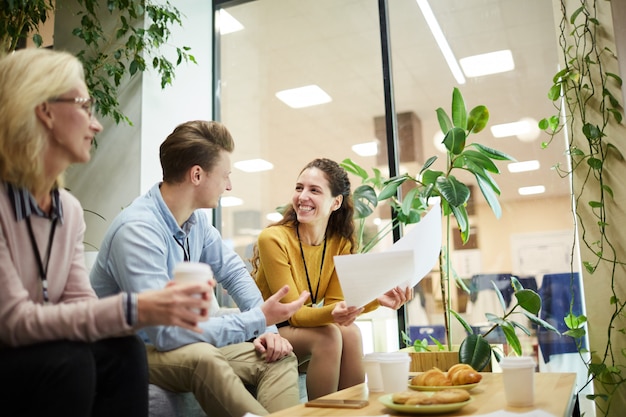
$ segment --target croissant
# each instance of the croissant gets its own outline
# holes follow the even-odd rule
[[[473,369],[470,365],[464,364],[456,364],[451,367],[448,371],[447,375],[450,380],[452,385],[463,385],[477,383],[481,381],[482,375]]]
[[[435,367],[435,368],[429,370],[416,376],[412,380],[412,384],[419,386],[450,386],[451,382],[446,375],[439,369]]]

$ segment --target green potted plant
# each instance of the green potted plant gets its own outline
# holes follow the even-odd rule
[[[405,174],[386,179],[376,167],[371,176],[361,167],[350,159],[343,160],[342,165],[347,171],[362,178],[362,183],[354,190],[354,201],[358,227],[358,239],[362,253],[370,250],[387,234],[397,226],[417,223],[428,209],[431,198],[439,198],[445,225],[445,237],[440,257],[441,291],[448,352],[453,350],[450,320],[453,315],[460,322],[468,334],[459,346],[458,361],[472,365],[477,370],[483,370],[491,360],[492,352],[499,358],[499,353],[495,351],[485,337],[496,329],[501,329],[509,345],[517,355],[522,355],[522,347],[516,329],[530,335],[530,330],[514,319],[518,315],[522,315],[532,322],[553,331],[557,331],[554,327],[537,316],[541,307],[541,299],[536,292],[523,288],[518,279],[512,278],[515,304],[508,310],[501,292],[494,283],[494,288],[502,306],[502,314],[487,314],[486,318],[493,326],[483,334],[477,334],[472,328],[451,306],[451,289],[456,284],[468,293],[470,289],[454,272],[451,266],[450,247],[452,227],[451,217],[455,218],[463,245],[470,238],[470,225],[466,207],[471,191],[470,187],[458,179],[455,173],[464,171],[473,175],[483,196],[498,219],[502,215],[498,197],[501,192],[491,174],[498,174],[499,170],[494,161],[501,160],[515,160],[510,156],[475,142],[469,143],[468,137],[484,129],[489,119],[488,109],[481,104],[468,112],[461,92],[455,87],[452,96],[451,118],[442,107],[436,110],[439,123],[444,136],[443,143],[446,149],[446,164],[443,170],[433,169],[437,156],[429,158],[415,177]],[[364,236],[365,220],[381,202],[388,203],[395,215],[390,225],[368,240]],[[402,198],[398,199],[398,188],[410,183],[410,188]],[[418,349],[425,344],[420,341],[414,346]]]

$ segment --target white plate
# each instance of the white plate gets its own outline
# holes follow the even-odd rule
[[[413,405],[397,404],[392,401],[392,394],[388,394],[378,398],[380,402],[387,407],[395,411],[414,414],[438,414],[456,411],[460,409],[473,401],[472,397],[468,400],[463,402],[446,404],[426,405]]]

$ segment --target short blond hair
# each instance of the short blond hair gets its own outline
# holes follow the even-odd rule
[[[35,109],[40,104],[67,92],[75,87],[77,81],[84,80],[84,70],[79,60],[70,53],[43,49],[29,48],[10,53],[0,59],[0,179],[33,192],[41,185],[44,179],[43,158],[47,134],[45,128],[36,115]],[[62,178],[58,177],[57,184],[61,185]]]

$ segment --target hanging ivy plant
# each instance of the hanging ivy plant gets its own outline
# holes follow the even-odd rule
[[[615,393],[626,386],[623,362],[626,355],[626,349],[613,343],[612,337],[617,331],[623,334],[626,330],[618,325],[624,318],[625,300],[620,298],[617,291],[620,267],[625,265],[624,260],[610,237],[609,227],[621,227],[619,220],[610,218],[611,212],[608,208],[616,204],[614,192],[608,181],[607,169],[612,162],[623,161],[623,156],[611,142],[623,139],[609,137],[608,132],[611,124],[621,124],[623,115],[619,98],[622,81],[619,76],[607,70],[609,62],[616,59],[615,54],[608,48],[603,46],[600,36],[603,27],[599,20],[596,0],[582,1],[572,13],[568,12],[566,5],[573,3],[560,0],[561,14],[559,41],[560,49],[563,55],[564,68],[554,75],[548,96],[555,104],[556,114],[540,121],[539,126],[550,135],[550,139],[541,145],[547,148],[556,136],[568,130],[568,153],[571,169],[556,165],[556,169],[562,177],[571,178],[574,183],[574,201],[576,218],[579,229],[579,244],[587,248],[582,264],[587,274],[594,274],[600,267],[611,272],[609,277],[600,277],[611,289],[611,296],[605,305],[612,310],[606,327],[607,345],[603,352],[591,352],[591,359],[587,361],[583,340],[586,335],[587,316],[573,314],[573,305],[564,320],[569,329],[566,334],[575,338],[581,358],[588,369],[588,384],[594,381],[600,388],[597,393],[586,397],[596,402],[597,409],[604,415],[609,415]],[[582,210],[591,212],[592,222],[586,221],[581,215]]]
[[[80,25],[72,30],[72,34],[82,40],[85,46],[76,54],[85,67],[87,87],[96,100],[97,109],[101,116],[111,116],[117,124],[123,121],[132,125],[131,120],[121,112],[118,98],[118,89],[124,80],[146,70],[154,70],[160,75],[162,89],[173,82],[176,67],[185,62],[197,63],[188,46],[172,46],[168,42],[172,27],[178,25],[183,26],[181,12],[167,1],[97,0],[75,0],[78,5],[77,14],[80,18]],[[51,0],[0,0],[0,55],[16,49],[21,39],[31,36],[34,44],[40,47],[43,41],[37,30],[55,10],[56,3]],[[105,28],[99,18],[106,13],[114,18],[115,23],[111,29]],[[173,63],[168,56],[175,54],[176,58]],[[64,8],[70,2],[63,2]]]

